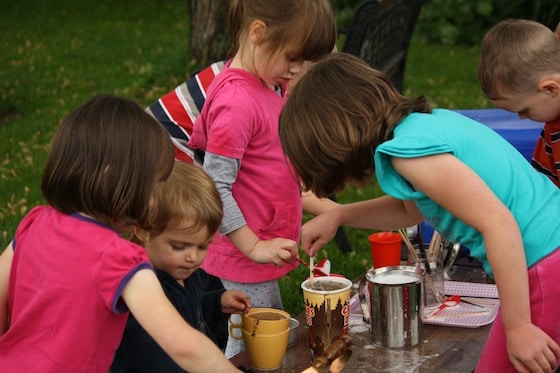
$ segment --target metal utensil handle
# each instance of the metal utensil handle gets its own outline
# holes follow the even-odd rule
[[[447,274],[457,257],[459,253],[461,247],[461,243],[454,243],[452,246],[451,252],[447,255],[446,261],[444,264],[443,272],[445,276]]]
[[[366,293],[365,295],[367,281],[366,277],[363,277],[360,281],[358,290],[360,305],[362,310],[363,316],[363,321],[370,323],[371,313],[369,308],[369,304],[367,304]]]

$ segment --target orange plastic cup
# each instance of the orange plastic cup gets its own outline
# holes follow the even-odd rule
[[[397,232],[378,232],[369,235],[368,239],[370,243],[373,266],[374,269],[383,267],[400,265],[400,261],[402,241],[402,237]]]

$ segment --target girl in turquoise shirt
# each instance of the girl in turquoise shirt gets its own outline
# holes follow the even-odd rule
[[[327,57],[311,69],[295,88],[282,112],[280,126],[282,146],[304,186],[319,196],[326,196],[342,189],[347,182],[363,186],[375,177],[386,196],[336,207],[309,221],[302,229],[302,249],[311,256],[331,239],[340,225],[368,229],[393,230],[412,226],[426,220],[441,234],[452,242],[458,242],[470,248],[472,256],[483,262],[485,271],[496,280],[502,308],[493,325],[476,372],[497,372],[518,371],[549,372],[558,367],[560,355],[560,329],[556,310],[560,307],[560,205],[560,190],[545,176],[535,171],[514,147],[488,127],[449,110],[432,109],[423,97],[408,100],[396,90],[388,77],[372,68],[356,57],[340,53]]]

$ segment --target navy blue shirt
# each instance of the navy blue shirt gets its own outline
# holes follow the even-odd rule
[[[228,337],[228,326],[227,322],[229,315],[221,312],[221,297],[225,290],[219,278],[208,274],[200,268],[185,280],[184,287],[162,270],[155,270],[166,295],[184,319],[193,327],[205,334],[211,339],[223,350],[226,345]],[[151,372],[184,372],[159,346],[138,323],[134,317],[130,315],[119,347],[116,352],[110,372],[115,373],[132,372],[136,373]]]

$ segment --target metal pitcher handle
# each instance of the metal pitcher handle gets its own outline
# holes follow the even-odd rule
[[[366,294],[365,294],[367,282],[367,278],[364,276],[360,281],[358,291],[360,304],[362,311],[363,315],[363,319],[364,321],[369,323],[370,322],[371,314],[369,307],[367,303]]]
[[[459,243],[454,243],[452,246],[451,252],[446,256],[443,271],[445,278],[448,279],[448,272],[455,261],[458,255],[461,248],[461,244]]]

